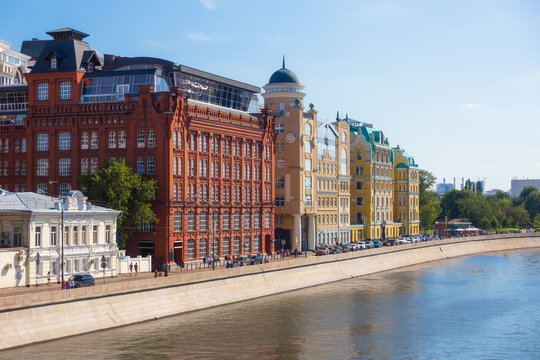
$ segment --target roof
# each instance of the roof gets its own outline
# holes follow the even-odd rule
[[[247,112],[230,108],[212,104],[188,98],[187,101],[188,105],[191,105],[196,106],[201,108],[205,108],[221,112],[222,113],[226,113],[230,114],[237,115],[254,119],[258,119],[257,117]]]
[[[0,195],[0,213],[12,212],[39,213],[61,212],[61,203],[64,198],[65,200],[64,212],[72,212],[76,211],[81,212],[88,211],[86,212],[99,213],[120,214],[120,211],[94,205],[86,202],[86,199],[80,191],[71,191],[66,197],[58,198],[31,192],[9,192],[1,190]]]
[[[269,84],[280,83],[299,83],[299,81],[295,73],[285,67],[285,60],[283,57],[283,61],[282,68],[274,72],[271,76],[269,80]]]
[[[30,73],[58,72],[71,71],[84,71],[84,67],[82,67],[82,61],[84,53],[91,50],[90,46],[84,42],[72,39],[64,40],[38,40],[24,41],[20,52],[37,59]],[[49,69],[49,58],[52,54],[56,55],[58,61],[56,70]]]
[[[89,35],[83,32],[67,27],[47,32],[48,35],[52,36],[54,40],[58,40],[71,39],[80,41],[84,38],[89,36]]]

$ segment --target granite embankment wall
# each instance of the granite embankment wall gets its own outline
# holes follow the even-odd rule
[[[174,276],[121,282],[67,291],[56,291],[36,292],[20,295],[0,297],[0,349],[2,349],[145,321],[182,313],[289,291],[397,268],[436,260],[488,252],[540,247],[540,236],[533,234],[513,234],[509,235],[486,236],[420,243],[321,257],[298,258],[261,265],[230,269],[184,273]]]

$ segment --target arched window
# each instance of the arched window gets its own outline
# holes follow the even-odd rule
[[[207,256],[207,239],[200,239],[199,242],[199,258],[203,258]]]
[[[222,248],[222,255],[225,256],[230,256],[231,254],[230,239],[229,237],[225,237],[224,239],[223,237]]]
[[[195,231],[195,214],[193,211],[189,211],[191,212],[188,212],[187,226],[187,230],[190,231]]]
[[[341,152],[340,167],[340,171],[341,175],[346,175],[347,171],[347,165],[348,165],[347,161],[347,157],[346,150],[342,148]]]
[[[234,238],[233,250],[233,254],[235,255],[239,255],[240,253],[240,241],[242,240],[238,236]]]
[[[199,214],[199,231],[206,231],[207,229],[207,212],[204,211]]]
[[[244,229],[249,229],[251,227],[251,223],[250,214],[249,212],[244,212]]]
[[[225,211],[222,216],[223,216],[223,223],[222,225],[223,229],[230,229],[230,212],[226,211]]]
[[[254,245],[253,252],[256,253],[260,253],[261,251],[261,237],[259,235],[255,235],[254,238]]]
[[[238,212],[234,212],[234,217],[233,222],[234,220],[233,228],[236,229],[240,229],[240,212],[236,211]]]
[[[310,124],[308,123],[306,123],[305,126],[305,134],[307,135],[311,135],[312,128]]]
[[[271,216],[269,211],[268,211],[266,212],[265,213],[265,220],[264,224],[265,228],[270,228],[270,224],[271,220],[270,216]]]
[[[187,256],[189,260],[195,259],[195,240],[191,239],[187,241]]]
[[[251,239],[249,236],[245,236],[247,237],[244,237],[243,251],[245,255],[247,255],[251,253]]]
[[[178,232],[182,231],[182,213],[178,211],[175,211],[173,217],[174,232]]]

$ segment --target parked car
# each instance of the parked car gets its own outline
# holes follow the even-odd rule
[[[84,275],[73,275],[69,280],[73,280],[75,288],[91,286],[95,286],[95,281],[93,276],[88,274]]]
[[[373,241],[373,244],[375,248],[379,248],[382,244],[380,241],[376,240],[377,241]]]
[[[364,244],[366,249],[370,249],[375,247],[374,242],[369,241],[365,241]]]

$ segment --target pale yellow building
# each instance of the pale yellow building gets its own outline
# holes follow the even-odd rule
[[[272,74],[268,83],[263,88],[264,106],[273,110],[276,137],[274,174],[276,179],[275,188],[276,213],[275,218],[275,249],[306,250],[314,250],[316,245],[338,241],[349,242],[349,229],[348,190],[349,174],[348,166],[342,163],[348,164],[348,145],[349,137],[347,124],[334,123],[322,125],[318,123],[317,112],[311,103],[307,112],[304,106],[304,87],[293,72],[285,68],[284,62],[283,67]],[[344,152],[344,163],[341,156]]]
[[[402,224],[401,234],[406,235],[419,235],[419,169],[413,157],[398,147],[393,148],[394,178],[394,217],[396,221]]]

